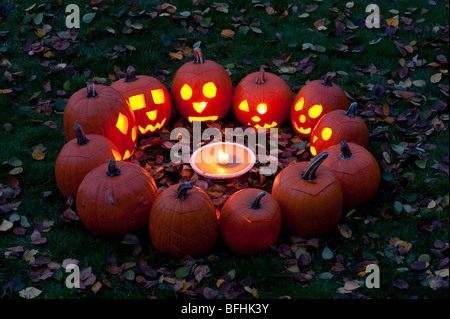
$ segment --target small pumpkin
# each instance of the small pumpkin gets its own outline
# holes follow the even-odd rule
[[[194,60],[186,63],[178,69],[173,79],[171,89],[171,93],[175,107],[180,114],[191,123],[195,120],[207,122],[216,121],[224,117],[228,112],[231,106],[233,90],[231,79],[226,70],[219,64],[213,61],[203,59],[201,48],[193,48]]]
[[[295,234],[302,237],[310,237],[320,235],[329,231],[336,225],[340,218],[342,210],[342,192],[341,187],[333,172],[326,167],[320,165],[328,156],[328,152],[323,152],[315,157],[309,162],[301,162],[287,166],[278,174],[273,183],[272,194],[279,204],[281,209],[283,225],[289,230]]]
[[[218,224],[214,205],[208,195],[201,189],[189,182],[173,185],[161,192],[154,204],[151,211],[148,227],[152,244],[155,249],[163,253],[168,253],[177,258],[187,255],[194,257],[199,257],[205,254],[212,249],[216,242],[218,235]]]
[[[341,110],[334,110],[324,115],[317,123],[312,132],[310,146],[311,155],[315,156],[327,148],[340,143],[341,141],[345,141],[355,143],[367,148],[369,141],[369,132],[366,123],[359,117],[355,115],[357,106],[357,102],[352,102],[347,111]]]
[[[329,168],[340,182],[343,194],[343,206],[349,210],[369,201],[376,195],[381,179],[381,175],[379,166],[374,156],[363,146],[353,143],[342,142],[325,150],[331,155],[323,162],[323,166]]]
[[[239,191],[230,196],[222,207],[219,220],[219,231],[226,246],[236,253],[243,254],[257,254],[267,250],[270,246],[274,244],[279,234],[282,221],[280,208],[276,200],[267,192],[252,188],[248,188]]]
[[[120,161],[120,154],[116,146],[110,140],[103,136],[95,134],[85,135],[80,124],[76,121],[73,125],[76,137],[65,144],[59,153],[55,163],[55,178],[58,187],[63,196],[67,198],[70,196],[75,198],[80,184],[85,176],[93,169],[99,166],[100,164],[109,162],[110,157]]]
[[[321,117],[331,111],[337,109],[347,110],[348,106],[348,100],[345,91],[333,82],[332,81],[336,74],[334,72],[330,72],[325,75],[324,80],[314,80],[306,84],[301,88],[293,102],[291,110],[291,119],[292,125],[296,133],[302,138],[309,139],[313,129]]]
[[[135,116],[122,94],[110,86],[100,85],[96,85],[91,81],[87,81],[87,89],[81,89],[74,93],[69,99],[64,111],[63,120],[66,139],[69,141],[76,137],[72,125],[76,120],[82,125],[83,129],[86,134],[98,134],[106,137],[116,145],[121,155],[122,159],[127,159],[134,153],[137,137],[137,130]]]
[[[234,92],[233,99],[233,110],[236,117],[242,125],[248,125],[257,128],[267,128],[276,127],[282,124],[289,118],[291,106],[293,101],[293,95],[291,90],[287,83],[280,77],[272,73],[266,72],[262,67],[259,72],[252,73],[243,78],[237,86]]]
[[[97,236],[107,237],[111,237],[128,233],[142,228],[147,227],[150,213],[153,203],[158,195],[158,190],[154,181],[147,171],[138,165],[130,162],[110,160],[111,162],[102,164],[88,173],[80,184],[77,194],[76,205],[78,214],[83,225],[92,233]]]
[[[153,77],[145,75],[140,75],[136,76],[134,67],[130,66],[127,69],[125,78],[113,82],[111,86],[123,94],[134,113],[138,129],[138,135],[142,136],[156,131],[167,125],[170,120],[172,109],[172,101],[168,90],[160,81]]]

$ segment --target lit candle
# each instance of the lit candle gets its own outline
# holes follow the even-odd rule
[[[219,150],[218,153],[219,154],[218,157],[218,163],[221,164],[228,164],[229,162],[229,154],[224,152],[221,150]]]

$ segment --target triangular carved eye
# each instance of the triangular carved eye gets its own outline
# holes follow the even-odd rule
[[[249,112],[249,108],[247,100],[245,100],[241,102],[238,107],[241,110],[247,112]]]
[[[185,100],[189,100],[192,96],[193,93],[191,87],[189,85],[185,84],[184,84],[180,91],[180,93],[181,97]]]
[[[213,98],[216,96],[217,90],[217,89],[213,82],[207,82],[203,87],[203,93],[205,97],[209,98]]]
[[[157,110],[153,110],[153,111],[146,112],[147,117],[152,121],[154,121],[156,119],[157,115]]]
[[[151,93],[153,101],[156,104],[163,104],[165,101],[164,93],[162,89],[157,89],[155,90],[151,90]]]

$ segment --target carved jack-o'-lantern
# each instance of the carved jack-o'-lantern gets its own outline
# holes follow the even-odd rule
[[[262,67],[259,72],[252,73],[243,78],[236,88],[233,97],[233,111],[239,121],[242,125],[249,125],[257,128],[269,128],[279,126],[288,119],[293,99],[293,95],[290,88],[284,80],[275,74],[265,72]]]
[[[224,117],[227,113],[231,105],[232,97],[232,82],[226,70],[220,65],[210,60],[204,60],[200,48],[194,48],[194,61],[186,63],[178,69],[174,77],[171,88],[171,93],[174,104],[177,110],[183,117],[191,122],[195,120],[202,121],[215,121]]]
[[[156,131],[165,126],[169,122],[172,111],[172,103],[170,95],[167,89],[160,81],[153,77],[144,75],[135,76],[135,69],[130,66],[127,70],[125,78],[112,83],[111,86],[123,94],[134,113],[136,120],[139,135],[145,135]]]
[[[327,148],[337,144],[344,140],[348,142],[355,143],[367,148],[369,141],[369,134],[367,126],[363,120],[355,115],[357,103],[353,102],[347,111],[341,110],[335,110],[328,113],[321,118],[313,129],[311,137],[310,146],[311,155],[315,156]]]
[[[331,111],[337,109],[341,109],[346,110],[348,106],[348,99],[343,89],[331,82],[335,75],[335,72],[328,72],[323,80],[315,80],[304,85],[298,93],[292,105],[291,112],[291,120],[293,128],[302,138],[310,138],[312,130],[322,116]]]
[[[87,89],[80,89],[71,96],[64,111],[63,120],[66,139],[69,141],[76,137],[73,128],[73,123],[78,121],[86,134],[98,134],[106,137],[116,146],[120,153],[122,159],[127,159],[134,153],[137,137],[137,129],[135,117],[130,107],[121,93],[115,89],[109,86],[101,85],[94,86],[94,82],[90,81],[87,84]]]

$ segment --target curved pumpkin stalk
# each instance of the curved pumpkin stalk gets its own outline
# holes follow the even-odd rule
[[[313,181],[316,177],[315,173],[318,168],[327,157],[328,157],[329,153],[327,152],[322,152],[311,160],[311,162],[310,162],[302,173],[302,178],[308,181]]]
[[[75,122],[74,125],[74,129],[77,141],[77,144],[81,146],[87,144],[89,141],[85,135],[80,124],[77,122]]]
[[[334,72],[328,72],[325,76],[323,81],[322,84],[326,86],[330,86],[330,87],[332,86],[332,82],[334,78],[336,75],[336,73]]]
[[[262,192],[257,195],[257,197],[252,201],[251,206],[251,208],[256,210],[261,208],[261,204],[260,202],[263,196],[264,197],[266,194],[266,192]]]
[[[340,158],[344,160],[352,158],[353,155],[346,141],[342,141],[340,144],[340,148],[341,152],[339,155]]]
[[[186,183],[182,183],[178,188],[176,194],[176,199],[181,199],[183,202],[187,195],[187,191],[193,188],[193,184],[190,182],[184,182]]]

